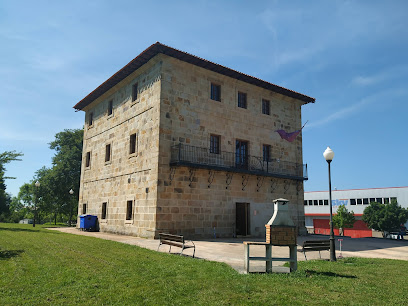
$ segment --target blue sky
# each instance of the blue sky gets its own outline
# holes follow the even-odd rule
[[[316,103],[303,106],[303,122],[310,120],[303,131],[303,148],[304,162],[308,164],[309,179],[305,184],[305,191],[327,190],[327,165],[322,154],[328,145],[336,152],[332,165],[332,185],[338,189],[407,186],[408,172],[407,156],[408,82],[408,1],[131,1],[13,1],[3,0],[0,4],[0,151],[16,150],[24,153],[23,161],[7,165],[7,175],[18,179],[7,181],[7,191],[16,196],[21,185],[31,180],[35,171],[44,166],[50,166],[54,152],[47,147],[56,133],[68,128],[82,128],[85,113],[72,110],[75,104],[154,42],[159,41],[170,46],[316,98]]]

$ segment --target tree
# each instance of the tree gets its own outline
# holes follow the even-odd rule
[[[14,151],[6,151],[2,153],[0,153],[0,215],[2,216],[0,219],[3,219],[10,214],[9,206],[11,201],[11,197],[10,195],[6,193],[6,187],[5,180],[8,179],[13,179],[13,177],[6,177],[5,174],[5,164],[9,163],[13,161],[20,161],[19,156],[20,158],[23,154],[22,153],[18,153]]]
[[[398,231],[400,224],[406,223],[408,219],[408,210],[399,206],[395,200],[388,204],[384,204],[373,202],[364,210],[362,219],[366,223],[369,228],[379,231],[383,232],[383,236],[385,236],[385,232]]]
[[[52,169],[53,173],[54,195],[59,207],[69,215],[69,225],[71,225],[73,215],[76,211],[79,197],[79,191],[82,157],[83,135],[83,129],[67,129],[62,132],[56,134],[54,141],[50,143],[50,148],[55,150],[56,153],[52,160],[53,165]],[[70,189],[74,191],[73,195],[68,194]]]
[[[335,227],[340,229],[339,230],[342,237],[345,233],[343,232],[344,228],[351,228],[354,226],[355,220],[354,212],[353,211],[349,212],[345,206],[346,205],[340,205],[337,210],[337,215],[336,213],[333,217],[333,223]]]

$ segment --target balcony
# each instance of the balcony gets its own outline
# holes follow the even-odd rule
[[[298,180],[307,180],[307,165],[272,159],[268,161],[264,161],[262,157],[251,156],[249,155],[242,156],[237,153],[229,152],[211,153],[209,148],[205,148],[190,146],[182,144],[171,147],[171,157],[170,166],[182,166],[220,171],[235,172],[261,176],[282,178]]]

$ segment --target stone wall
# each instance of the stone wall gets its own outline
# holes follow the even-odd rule
[[[250,235],[265,237],[265,225],[273,213],[273,199],[283,197],[289,200],[291,216],[301,232],[304,230],[303,190],[292,180],[265,177],[261,183],[255,175],[244,176],[236,172],[228,180],[225,172],[215,172],[212,183],[209,184],[210,175],[208,170],[197,169],[193,174],[187,167],[178,167],[173,175],[169,168],[171,147],[179,143],[206,148],[210,147],[210,134],[221,135],[221,151],[235,152],[235,139],[249,141],[249,155],[262,156],[262,144],[272,145],[271,157],[284,161],[302,163],[302,142],[301,135],[292,143],[282,140],[275,130],[295,131],[301,127],[301,108],[302,102],[207,70],[164,55],[162,71],[162,90],[160,102],[160,145],[157,213],[157,231],[165,231],[197,237],[221,236],[230,237],[235,234],[236,203],[249,203]],[[221,86],[221,102],[210,99],[211,82]],[[237,107],[237,99],[238,91],[247,92],[247,109]],[[271,103],[271,115],[262,114],[261,99],[268,99]]]
[[[156,212],[158,157],[160,100],[161,64],[160,57],[156,57],[95,101],[85,109],[86,113],[80,193],[78,214],[83,214],[83,204],[87,205],[87,214],[98,215],[100,229],[104,231],[148,237],[154,236],[156,224]],[[129,155],[130,137],[133,133],[137,135],[136,152]],[[133,212],[131,220],[126,220],[127,201],[133,201]],[[111,144],[111,158],[110,162],[105,162],[106,144]],[[132,102],[132,85],[138,83],[138,98]],[[91,153],[91,162],[90,167],[85,167],[87,151]],[[102,219],[102,205],[105,201],[107,205],[106,219]],[[107,112],[109,101],[113,101],[113,114],[109,116]],[[89,115],[93,113],[93,124],[89,126]]]

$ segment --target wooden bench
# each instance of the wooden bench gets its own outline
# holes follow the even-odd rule
[[[319,251],[319,255],[321,259],[321,256],[320,251],[329,250],[330,250],[330,240],[311,240],[307,241],[304,241],[302,247],[303,248],[299,251],[303,252],[304,256],[307,261],[306,252],[311,251]]]
[[[180,256],[181,254],[182,256],[183,250],[188,248],[192,248],[194,249],[193,254],[193,259],[195,255],[195,246],[192,240],[185,240],[183,236],[181,235],[176,235],[164,233],[159,233],[159,237],[160,241],[157,251],[159,250],[160,246],[164,244],[170,246],[169,253],[171,252],[171,247],[173,246],[181,248]],[[186,244],[186,242],[188,243],[190,244]]]
[[[272,273],[272,261],[282,261],[290,263],[290,271],[292,272],[297,270],[297,262],[296,245],[288,246],[290,249],[290,257],[286,258],[282,258],[272,257],[272,244],[265,242],[256,242],[244,241],[244,269],[246,273],[250,273],[249,272],[250,261],[266,261],[266,273]],[[250,256],[250,246],[252,245],[265,246],[265,257],[256,257]]]

